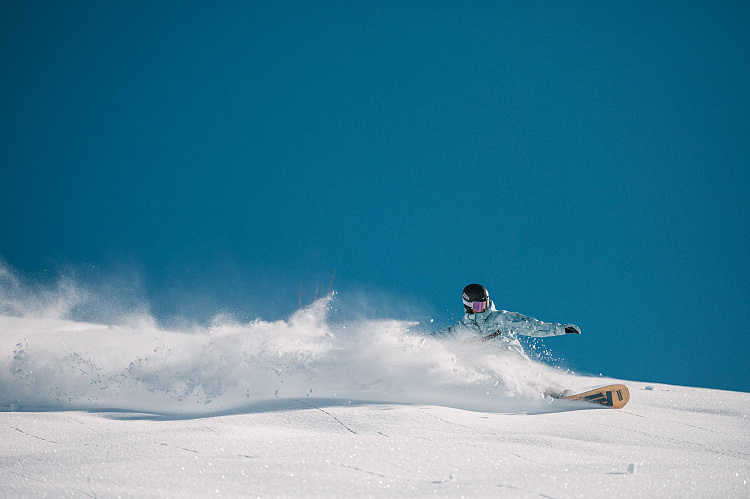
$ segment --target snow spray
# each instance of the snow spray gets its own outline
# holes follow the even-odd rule
[[[285,320],[240,322],[226,316],[216,316],[209,325],[161,326],[149,313],[138,313],[125,320],[105,324],[65,318],[65,301],[42,299],[29,306],[30,296],[6,271],[3,295],[0,299],[0,407],[15,409],[80,410],[122,410],[164,414],[204,415],[248,411],[259,404],[280,399],[327,399],[365,403],[431,404],[486,411],[515,412],[550,402],[543,395],[545,385],[558,380],[566,374],[502,348],[499,343],[470,344],[432,337],[414,322],[399,320],[330,320],[333,298],[329,296],[299,310]],[[79,303],[81,293],[76,290],[72,303]]]

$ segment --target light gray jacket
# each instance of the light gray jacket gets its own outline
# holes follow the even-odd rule
[[[565,327],[577,327],[571,324],[564,324],[544,322],[515,312],[499,311],[495,309],[494,303],[490,300],[490,306],[484,313],[468,313],[456,324],[433,334],[439,337],[446,337],[451,336],[467,340],[481,341],[485,340],[499,341],[507,345],[507,349],[523,354],[523,349],[517,337],[519,335],[535,337],[545,337],[565,334]]]

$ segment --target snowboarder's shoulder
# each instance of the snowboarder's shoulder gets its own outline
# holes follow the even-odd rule
[[[505,310],[498,310],[494,308],[490,310],[490,314],[489,315],[494,317],[503,316],[513,313]]]

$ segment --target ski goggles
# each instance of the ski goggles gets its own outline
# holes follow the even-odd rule
[[[488,305],[488,301],[473,302],[469,302],[465,300],[463,300],[464,305],[471,308],[474,311],[478,313],[482,313],[486,310]]]

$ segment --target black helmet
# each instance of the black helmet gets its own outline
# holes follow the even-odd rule
[[[489,306],[489,294],[487,290],[483,285],[477,284],[470,284],[463,289],[463,302],[467,313],[480,313],[485,311]]]

